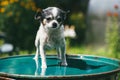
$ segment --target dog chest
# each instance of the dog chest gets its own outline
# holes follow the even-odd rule
[[[61,44],[62,46],[63,41],[63,37],[62,39],[59,35],[57,36],[51,36],[47,37],[46,41],[45,48],[50,49],[52,49],[60,46]]]

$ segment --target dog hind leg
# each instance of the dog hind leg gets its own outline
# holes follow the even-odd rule
[[[65,49],[66,51],[64,43],[61,47],[61,65],[63,66],[67,66],[68,65],[66,60],[66,56],[65,53],[66,55]]]
[[[60,47],[57,47],[56,49],[58,57],[58,59],[62,60],[61,59],[61,52]]]

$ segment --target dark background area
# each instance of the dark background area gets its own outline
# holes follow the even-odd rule
[[[16,47],[14,48],[19,48],[21,50],[26,50],[30,51],[34,50],[34,42],[37,30],[38,30],[39,26],[39,22],[34,20],[34,16],[37,10],[37,9],[41,9],[41,10],[50,6],[53,6],[58,7],[66,11],[70,10],[69,11],[71,12],[67,15],[67,18],[64,24],[67,25],[74,25],[77,36],[75,39],[70,39],[71,44],[69,45],[81,45],[84,41],[85,37],[86,25],[86,14],[89,0],[75,0],[77,1],[71,0],[23,0],[25,1],[17,0],[12,0],[14,1],[13,3],[8,0],[2,0],[0,7],[2,12],[2,8],[6,9],[5,10],[5,11],[0,13],[1,20],[0,21],[0,31],[5,33],[3,34],[5,34],[7,38],[6,41],[11,43]],[[2,2],[6,2],[4,1],[8,1],[8,5],[7,2],[3,5],[2,6]]]

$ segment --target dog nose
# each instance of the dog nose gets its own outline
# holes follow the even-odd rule
[[[57,27],[57,23],[53,22],[55,23],[52,24],[54,29],[55,28]]]

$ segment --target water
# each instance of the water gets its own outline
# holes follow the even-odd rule
[[[20,57],[14,57],[2,59],[0,59],[0,73],[14,74],[18,75],[22,75],[26,76],[30,75],[35,76],[61,76],[82,75],[97,74],[111,71],[119,68],[119,66],[116,61],[116,64],[115,61],[107,59],[101,58],[96,58],[90,57],[92,58],[86,57],[81,57],[83,58],[75,57],[68,57],[67,59],[68,65],[67,67],[61,66],[59,64],[59,60],[55,57],[57,56],[53,56],[47,57],[47,64],[48,68],[44,69],[42,69],[40,68],[41,66],[41,59],[39,59],[39,68],[37,69],[36,70],[36,65],[34,59],[33,61],[33,56],[24,56]],[[111,62],[111,63],[109,62],[110,60]],[[105,60],[107,61],[104,61]]]

